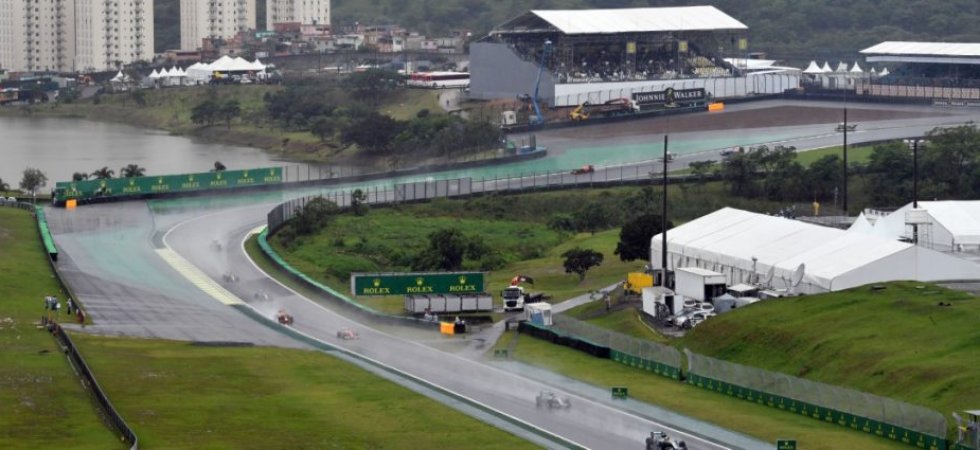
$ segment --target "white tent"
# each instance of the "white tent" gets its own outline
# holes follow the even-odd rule
[[[873,66],[870,71],[870,74],[873,75],[877,75],[877,72],[875,68]]]
[[[980,279],[980,265],[932,250],[883,237],[841,230],[729,208],[724,208],[671,230],[668,234],[668,264],[671,268],[700,267],[724,273],[730,284],[749,281],[773,268],[775,275],[771,284],[775,288],[790,287],[794,272],[803,264],[805,271],[797,292],[812,293],[835,291],[877,282],[900,280],[934,281],[956,279]],[[651,266],[659,269],[661,260],[660,249],[662,234],[651,239]]]
[[[834,71],[832,69],[828,62],[825,61],[824,65],[821,68],[822,72],[826,73],[830,73]]]
[[[928,214],[928,224],[920,225],[918,230],[920,243],[928,247],[947,251],[954,250],[980,250],[980,201],[919,201],[918,206]],[[911,202],[896,211],[877,220],[871,230],[865,230],[866,233],[893,239],[910,239],[912,235],[912,227],[906,224],[906,214],[913,209]]]
[[[119,70],[117,74],[109,81],[114,82],[126,82],[130,81],[130,77]]]
[[[156,69],[154,69],[148,77],[151,79],[156,79],[160,78],[160,75]]]
[[[848,229],[847,232],[858,232],[868,234],[873,234],[873,227],[872,223],[868,219],[862,211],[859,215]]]
[[[889,73],[887,68],[884,68],[879,74],[879,76],[887,76]]]
[[[860,67],[857,61],[856,61],[853,66],[850,70],[851,73],[863,73],[863,71]]]
[[[848,72],[848,66],[845,62],[841,61],[838,65],[836,71],[836,72],[840,73],[844,73]]]
[[[819,67],[815,61],[811,61],[809,65],[803,72],[803,73],[808,74],[818,74],[823,73],[823,70]]]

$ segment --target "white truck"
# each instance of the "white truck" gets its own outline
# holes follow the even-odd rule
[[[511,285],[503,290],[501,294],[505,312],[514,311],[524,311],[525,304],[543,302],[545,297],[543,293],[538,293],[532,294],[525,291],[523,287],[515,285]]]

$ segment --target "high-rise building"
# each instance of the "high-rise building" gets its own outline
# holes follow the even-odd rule
[[[153,0],[0,0],[0,67],[12,71],[76,71],[111,70],[135,61],[153,59]]]
[[[266,7],[267,11],[266,18],[267,29],[271,31],[276,23],[299,23],[303,25],[330,25],[330,0],[267,0]]]
[[[75,44],[76,52],[75,62],[77,70],[104,70],[119,69],[123,65],[140,60],[153,60],[154,36],[153,0],[90,0],[76,2]]]
[[[190,50],[201,48],[203,39],[210,38],[230,39],[239,32],[256,28],[256,11],[255,0],[181,0],[180,6],[181,24],[181,49]]]

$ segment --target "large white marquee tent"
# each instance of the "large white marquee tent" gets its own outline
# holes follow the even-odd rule
[[[731,208],[724,208],[668,231],[668,268],[673,269],[684,267],[700,267],[724,273],[730,283],[763,281],[771,267],[775,273],[769,285],[774,288],[789,288],[795,272],[802,264],[805,268],[803,279],[795,291],[802,293],[817,293],[842,290],[871,283],[898,280],[936,281],[945,280],[980,279],[980,265],[933,250],[915,246],[885,237],[835,229],[783,218],[748,212]],[[651,266],[656,269],[661,267],[661,234],[651,240]]]
[[[980,201],[919,201],[918,206],[928,214],[928,224],[919,226],[919,239],[921,244],[928,247],[945,251],[980,251]],[[906,214],[913,208],[910,203],[889,214],[875,218],[873,222],[852,226],[851,231],[857,231],[892,239],[911,239],[911,226],[906,226]]]

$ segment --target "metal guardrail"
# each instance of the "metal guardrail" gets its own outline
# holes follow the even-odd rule
[[[55,337],[64,348],[69,359],[80,375],[85,385],[90,388],[99,406],[105,411],[107,419],[113,427],[121,432],[123,440],[130,444],[130,450],[138,450],[139,446],[138,437],[114,407],[70,337],[57,322],[46,323],[47,328]]]

